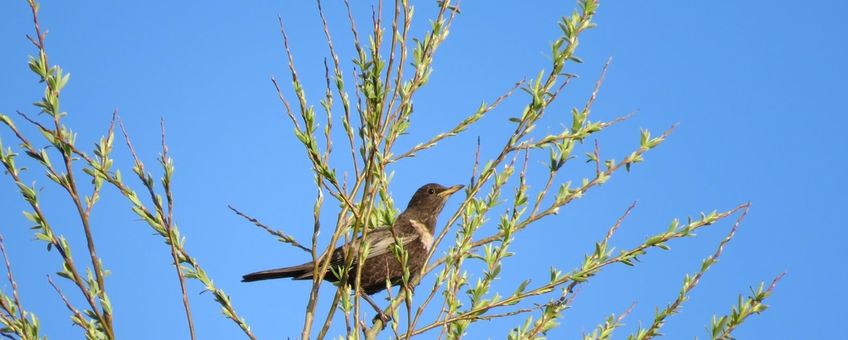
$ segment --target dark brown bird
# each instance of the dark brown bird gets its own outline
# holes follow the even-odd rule
[[[396,238],[401,241],[408,254],[407,266],[412,275],[419,273],[433,244],[433,240],[437,218],[451,194],[463,189],[462,185],[447,187],[431,182],[419,188],[409,202],[406,210],[399,215],[392,226],[380,227],[368,231],[366,239],[370,247],[361,271],[360,287],[366,294],[371,295],[386,289],[386,278],[390,280],[393,286],[402,283],[403,269],[400,262],[391,250]],[[243,276],[243,282],[282,278],[291,278],[297,280],[311,280],[313,276],[313,262],[308,262],[300,265],[251,273]],[[331,268],[339,268],[344,266],[345,249],[352,246],[358,248],[360,243],[359,240],[343,245],[335,249],[331,255]],[[336,282],[340,280],[332,271],[328,271],[324,279],[331,282]],[[355,260],[349,273],[349,282],[353,282],[356,272],[357,264]]]

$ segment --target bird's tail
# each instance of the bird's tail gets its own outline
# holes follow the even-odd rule
[[[252,273],[244,275],[242,282],[248,282],[281,278],[292,278],[296,280],[311,279],[313,270],[312,267],[312,263],[307,263],[302,265],[266,270]]]

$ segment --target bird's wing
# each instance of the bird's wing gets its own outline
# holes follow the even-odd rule
[[[371,231],[367,236],[370,246],[369,247],[368,258],[371,258],[391,252],[392,247],[396,241],[391,232],[390,228],[380,228]],[[419,238],[419,235],[406,235],[402,236],[398,235],[397,239],[404,247]]]
[[[390,227],[379,227],[369,231],[366,237],[366,243],[369,244],[367,258],[373,258],[391,252],[392,247],[395,243],[395,238],[392,234]],[[335,260],[341,261],[344,257],[345,249],[347,247],[352,246],[355,251],[360,247],[360,242],[356,241],[351,244],[340,247],[335,250],[333,255]],[[413,235],[398,235],[397,238],[400,243],[405,246],[409,245],[410,243],[419,239],[419,235],[415,234]]]

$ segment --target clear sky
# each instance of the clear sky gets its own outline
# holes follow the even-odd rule
[[[640,203],[612,242],[618,249],[636,245],[648,235],[660,232],[672,220],[752,201],[753,208],[719,264],[708,272],[679,315],[672,316],[663,331],[671,339],[704,337],[713,314],[727,314],[740,293],[787,270],[764,314],[750,319],[734,334],[743,339],[848,338],[845,316],[845,226],[846,111],[845,100],[845,1],[795,2],[662,1],[603,1],[596,19],[600,27],[585,34],[578,54],[586,63],[567,69],[580,75],[536,130],[553,133],[569,120],[566,109],[583,103],[607,58],[614,58],[593,113],[594,119],[608,120],[636,110],[637,115],[597,136],[606,155],[620,159],[637,144],[639,127],[659,132],[679,122],[676,132],[629,174],[622,173],[555,215],[518,236],[497,287],[507,295],[522,277],[544,280],[550,266],[570,270],[633,200]],[[158,153],[158,118],[166,119],[171,153],[175,160],[176,219],[187,240],[186,245],[261,338],[297,337],[309,287],[307,282],[280,281],[246,284],[239,282],[244,272],[305,262],[305,254],[277,242],[226,209],[229,203],[306,241],[311,229],[312,176],[271,84],[270,77],[288,78],[276,16],[284,18],[307,94],[317,108],[323,88],[323,59],[327,54],[314,1],[169,2],[44,1],[40,21],[49,32],[47,46],[51,60],[73,74],[61,101],[81,146],[88,147],[106,131],[111,112],[118,107],[139,152],[151,167]],[[449,37],[437,54],[431,81],[416,99],[412,129],[399,143],[400,151],[450,127],[484,100],[491,102],[519,79],[532,77],[549,64],[549,44],[558,34],[557,19],[574,9],[574,1],[465,1]],[[104,200],[95,209],[94,227],[99,253],[112,273],[106,284],[114,306],[117,332],[123,339],[186,338],[184,315],[168,249],[112,190],[106,190]],[[618,337],[651,320],[654,309],[674,300],[685,273],[694,273],[730,227],[730,219],[700,231],[697,238],[673,241],[671,252],[650,253],[634,268],[614,265],[587,284],[550,338],[573,338],[592,329],[610,313],[619,313],[636,303]],[[43,334],[55,339],[82,337],[44,278],[61,267],[56,252],[46,253],[19,212],[25,208],[9,178],[0,179],[0,231],[5,236],[24,304],[41,318]],[[423,182],[466,183],[475,139],[480,136],[486,156],[502,143],[498,137],[527,99],[519,94],[462,136],[440,144],[439,148],[395,166],[391,190],[400,207]],[[25,0],[0,4],[0,112],[37,111],[29,104],[39,99],[43,88],[26,66],[26,58],[36,50],[24,39],[33,30]],[[193,282],[188,287],[200,339],[237,339],[241,331],[221,316],[210,295]],[[85,240],[61,190],[31,171],[28,180],[38,180],[47,210],[82,262]],[[327,15],[344,61],[349,60],[350,36],[342,5],[327,0]],[[482,323],[470,329],[471,338],[498,337],[523,322],[524,317]],[[435,13],[434,1],[416,1],[417,33]],[[576,179],[592,169],[575,161],[563,176]],[[117,142],[118,165],[129,175],[128,152]],[[368,5],[354,1],[362,26],[368,19]],[[73,301],[82,302],[70,285],[62,285]],[[531,164],[531,173],[544,174],[543,164]],[[12,145],[9,131],[1,131],[0,138]],[[443,220],[459,202],[449,201]]]

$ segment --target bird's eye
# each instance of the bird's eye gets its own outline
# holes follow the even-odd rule
[[[428,190],[428,193],[431,194],[435,194],[435,189],[432,189],[432,188]]]

